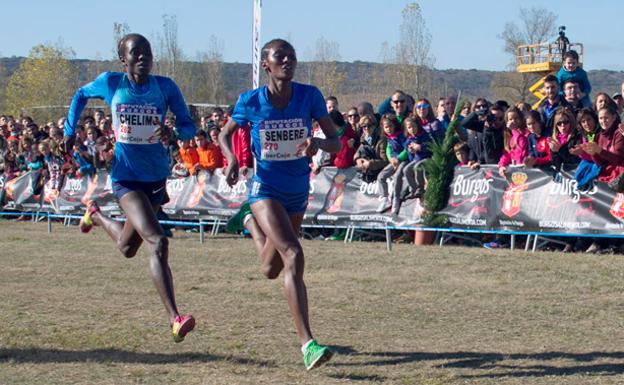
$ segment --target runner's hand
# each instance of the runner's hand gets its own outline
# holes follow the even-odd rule
[[[227,166],[224,170],[224,174],[226,178],[226,181],[230,187],[232,187],[238,183],[239,177],[239,168],[238,163],[236,160],[232,162],[229,162]]]
[[[298,146],[297,150],[297,154],[305,154],[305,156],[310,157],[314,156],[318,151],[319,148],[318,143],[319,138],[311,137],[312,138],[307,138],[303,143]]]

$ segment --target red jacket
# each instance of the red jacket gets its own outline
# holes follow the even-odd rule
[[[342,145],[341,149],[338,153],[334,154],[332,158],[332,162],[334,166],[340,169],[348,168],[354,166],[354,156],[358,147],[358,140],[357,135],[351,126],[347,125],[344,129],[342,135],[340,139]],[[349,147],[348,142],[351,138],[355,141],[352,147]]]
[[[240,167],[246,166],[250,168],[253,167],[253,156],[251,150],[251,142],[250,129],[249,125],[247,125],[238,128],[231,136],[232,150],[235,156],[238,161]],[[226,167],[227,165],[227,160],[223,156],[223,166]]]

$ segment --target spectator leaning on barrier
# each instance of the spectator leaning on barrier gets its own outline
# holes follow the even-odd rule
[[[377,179],[381,193],[379,197],[380,202],[376,211],[380,213],[392,207],[392,201],[389,195],[388,179],[395,174],[401,164],[407,161],[407,155],[404,150],[405,137],[403,133],[402,127],[395,115],[391,114],[385,114],[381,120],[381,127],[387,140],[386,153],[390,163],[380,172]]]
[[[504,145],[504,149],[501,157],[498,163],[500,176],[505,178],[505,172],[510,165],[523,165],[526,157],[529,155],[528,150],[529,150],[528,141],[529,132],[526,130],[524,116],[517,108],[513,107],[508,109],[505,113]]]
[[[429,146],[434,140],[432,136],[428,133],[420,126],[419,121],[416,117],[409,117],[405,119],[403,124],[404,134],[406,138],[404,148],[408,158],[406,163],[401,164],[396,174],[392,210],[392,214],[398,214],[401,206],[401,202],[404,198],[401,194],[403,176],[405,176],[409,186],[409,192],[405,198],[418,198],[423,198],[425,189],[425,176],[424,169],[421,167],[422,163],[431,157],[431,153]]]
[[[578,164],[581,160],[576,151],[577,146],[582,142],[581,138],[576,127],[576,123],[575,118],[571,111],[562,107],[557,110],[553,116],[553,123],[556,127],[549,140],[549,145],[552,157],[552,163],[556,170],[560,170],[563,165],[573,166]]]
[[[371,183],[375,181],[379,173],[388,163],[388,159],[386,153],[386,137],[380,133],[375,116],[372,114],[366,114],[361,116],[359,123],[362,133],[360,140],[360,144],[354,156],[355,166],[360,176],[364,182]]]
[[[544,127],[540,114],[534,110],[529,110],[524,113],[525,119],[525,125],[529,133],[528,140],[528,156],[524,162],[526,167],[538,167],[549,166],[552,161],[552,157],[548,141],[548,137],[543,135]]]
[[[341,144],[341,150],[331,156],[331,160],[332,164],[339,169],[343,169],[351,167],[354,165],[354,157],[358,144],[358,138],[354,130],[351,125],[346,123],[343,118],[341,112],[334,110],[328,114],[332,121],[337,128],[338,134]]]

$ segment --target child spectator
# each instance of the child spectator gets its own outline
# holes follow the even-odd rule
[[[173,151],[173,157],[175,161],[175,162],[171,170],[171,176],[175,178],[177,178],[186,177],[190,175],[188,170],[185,165],[179,150],[177,149]]]
[[[222,160],[223,156],[219,147],[215,143],[209,142],[206,138],[206,133],[200,130],[196,132],[195,138],[196,148],[198,158],[198,162],[196,166],[196,172],[200,170],[207,170],[211,172],[218,168],[222,168]],[[218,134],[219,130],[214,128]]]
[[[191,140],[178,140],[179,152],[184,164],[190,175],[195,175],[198,165],[199,161],[199,157],[197,152],[195,148],[191,144]]]
[[[74,160],[78,167],[77,172],[78,176],[92,176],[95,172],[95,168],[93,164],[93,159],[88,152],[86,146],[77,143],[74,147],[72,154]]]
[[[456,157],[458,163],[457,163],[456,167],[459,167],[468,166],[469,156],[469,148],[466,142],[459,142],[454,145],[454,153]]]
[[[45,162],[41,150],[46,148],[44,143],[37,144],[36,142],[31,145],[31,150],[26,159],[27,165],[29,171],[36,171],[40,170],[45,166]]]
[[[498,163],[500,176],[505,178],[505,172],[509,165],[519,164],[523,164],[525,159],[528,155],[528,133],[525,127],[525,122],[522,114],[516,107],[511,107],[505,113],[505,128],[503,134],[503,153]]]
[[[50,141],[46,143],[45,144],[41,151],[44,157],[49,180],[48,184],[53,191],[58,192],[62,189],[63,177],[62,169],[64,162],[61,155],[59,146],[55,141]]]
[[[114,156],[114,147],[110,141],[107,136],[101,136],[96,139],[95,144],[96,156],[95,154],[94,163],[96,169],[104,169],[110,172],[112,168],[112,164]]]
[[[552,158],[548,141],[548,137],[543,135],[544,127],[541,119],[541,115],[535,110],[526,111],[525,124],[529,133],[528,140],[528,156],[524,162],[526,167],[543,166],[550,165]]]
[[[569,50],[563,56],[563,64],[557,74],[557,79],[562,89],[567,80],[573,80],[579,84],[580,88],[580,98],[583,107],[590,107],[591,103],[589,96],[591,90],[591,86],[587,74],[579,65],[579,56],[577,52],[573,50]]]
[[[404,132],[406,139],[404,147],[408,157],[408,161],[403,168],[397,175],[395,182],[395,197],[393,203],[393,212],[397,214],[400,208],[400,204],[399,195],[402,189],[402,174],[404,174],[410,188],[409,198],[422,198],[424,194],[425,184],[425,176],[424,171],[421,166],[423,161],[431,157],[431,153],[429,146],[433,140],[432,136],[423,129],[416,118],[409,117],[404,120]]]
[[[380,203],[376,211],[379,213],[383,212],[392,207],[392,202],[389,195],[388,179],[394,175],[401,164],[407,160],[407,154],[404,149],[405,141],[405,136],[403,133],[401,125],[395,115],[389,114],[385,114],[381,120],[381,126],[385,135],[387,140],[386,153],[390,163],[379,173],[377,180],[382,193],[379,197]]]
[[[95,159],[97,154],[96,145],[96,141],[100,134],[98,130],[95,126],[90,126],[86,131],[86,140],[83,142],[87,152],[91,158],[91,159]]]
[[[15,177],[19,176],[21,171],[18,164],[17,145],[17,141],[12,139],[9,143],[9,150],[5,153],[3,161],[4,161],[4,169],[3,176],[5,182],[15,178]]]
[[[592,108],[584,108],[577,114],[578,129],[581,141],[580,144],[596,142],[600,127],[598,124],[598,117]],[[591,156],[585,153],[580,146],[576,145],[570,149],[570,154],[580,157],[581,160],[591,161]]]

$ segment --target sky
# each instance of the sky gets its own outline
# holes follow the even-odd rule
[[[1,0],[3,30],[0,36],[0,57],[27,56],[31,48],[37,44],[62,42],[65,47],[71,48],[79,59],[113,58],[113,22],[128,23],[132,32],[141,33],[153,42],[162,30],[163,15],[175,15],[178,23],[178,41],[185,55],[193,60],[198,53],[207,51],[210,36],[214,36],[223,44],[223,55],[226,62],[251,63],[252,0],[108,0],[104,1],[66,0]],[[543,6],[558,15],[557,25],[565,25],[569,41],[583,43],[585,51],[584,69],[624,70],[624,0],[519,1],[501,0],[460,1],[442,0],[421,0],[422,13],[432,38],[431,49],[437,69],[464,69],[505,70],[511,59],[503,50],[503,42],[498,37],[507,22],[517,22],[521,7]],[[411,0],[263,0],[261,36],[262,43],[277,37],[288,39],[295,46],[300,62],[312,59],[316,42],[320,37],[339,44],[339,54],[342,61],[379,61],[383,42],[393,45],[398,41],[402,10]]]

